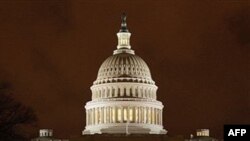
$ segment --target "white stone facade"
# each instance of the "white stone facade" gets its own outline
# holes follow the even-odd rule
[[[70,141],[67,139],[58,139],[53,137],[53,130],[51,129],[40,129],[39,132],[39,137],[38,137],[30,140],[33,141]]]
[[[203,136],[208,136],[209,138],[209,129],[197,129],[196,134],[198,137]]]
[[[40,129],[39,132],[39,136],[42,137],[52,137],[53,135],[53,130],[51,129]]]
[[[121,134],[126,133],[133,134],[165,134],[168,132],[163,127],[163,106],[161,102],[157,100],[157,87],[151,77],[150,71],[146,63],[140,57],[135,54],[130,45],[130,39],[131,33],[128,32],[125,21],[125,18],[123,18],[122,28],[118,34],[117,32],[118,40],[118,45],[112,56],[108,57],[103,63],[98,71],[98,75],[91,88],[92,94],[92,101],[87,102],[85,106],[86,112],[86,127],[82,134],[97,134],[108,133],[112,134],[117,133]]]

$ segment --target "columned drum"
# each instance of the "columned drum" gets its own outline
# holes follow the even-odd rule
[[[163,123],[162,119],[163,105],[160,101],[157,101],[157,87],[152,79],[150,71],[146,63],[140,57],[135,54],[130,45],[130,39],[131,33],[128,31],[126,21],[126,16],[123,15],[122,19],[121,30],[117,33],[118,39],[118,45],[112,56],[108,57],[102,64],[98,72],[98,75],[91,88],[92,94],[92,101],[87,102],[85,106],[86,112],[86,127],[82,134],[100,134],[105,133],[116,134],[114,133],[123,134],[165,134],[168,132],[163,127],[162,123]]]

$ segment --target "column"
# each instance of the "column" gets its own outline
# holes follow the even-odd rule
[[[146,111],[146,107],[143,107],[143,123],[146,123],[146,120],[147,116],[146,118],[147,114]]]
[[[126,87],[126,96],[130,96],[131,95],[130,92],[130,87]]]
[[[108,87],[105,87],[105,93],[104,98],[107,98],[108,97],[108,93],[109,91]]]
[[[103,89],[101,87],[99,93],[99,98],[102,98]]]
[[[162,110],[160,110],[160,125],[162,125]]]
[[[97,125],[99,122],[99,118],[98,109],[99,111],[98,107],[96,108],[95,109],[95,115],[96,116],[95,119],[96,117],[95,122]]]
[[[114,89],[114,97],[117,97],[118,95],[118,89],[117,85]]]
[[[97,98],[97,94],[98,94],[96,89],[94,89],[93,99],[96,99]]]
[[[157,124],[157,109],[155,107],[155,124]]]
[[[106,90],[105,88],[102,88],[102,91],[101,98],[105,98],[105,94]]]
[[[144,116],[144,111],[145,113],[144,108],[145,107],[141,107],[141,123],[144,123],[144,119],[145,117]]]
[[[92,98],[91,96],[92,100],[95,99],[95,92],[96,91],[92,90]]]
[[[124,88],[122,87],[120,87],[120,96],[124,96]]]
[[[106,112],[107,110],[106,109],[108,108],[104,107],[103,109],[104,111],[104,115],[103,113],[104,117],[103,116],[104,120],[104,123],[107,123],[107,116]]]
[[[151,88],[150,91],[151,98],[154,99],[153,92],[153,88]]]
[[[102,117],[101,112],[101,107],[98,107],[98,124],[101,124],[101,115]]]
[[[109,118],[111,124],[112,122],[112,107],[109,107],[110,111],[109,115],[110,113],[110,120]]]
[[[101,122],[103,125],[104,121],[104,114],[103,107],[101,107]]]
[[[89,124],[89,120],[88,122],[89,118],[89,112],[90,111],[86,110],[86,124],[88,127]]]
[[[153,108],[151,107],[149,108],[150,112],[150,124],[154,123],[153,122]]]
[[[107,118],[106,122],[109,123],[110,123],[110,116],[109,118],[110,114],[110,110],[109,107],[106,107],[106,116],[107,114],[106,118]]]
[[[98,110],[98,122],[100,125],[102,116],[101,113],[102,115],[101,111],[101,107],[99,107]]]
[[[148,112],[149,118],[149,119],[148,123],[151,124],[152,122],[152,108],[150,106],[148,110],[149,114]]]
[[[99,87],[98,92],[98,99],[101,98],[101,89]]]
[[[149,90],[150,89],[146,88],[145,89],[146,98],[150,98],[149,95]]]
[[[157,117],[158,121],[158,125],[160,125],[160,110],[158,109],[157,113],[158,111],[158,119]]]
[[[149,123],[150,121],[150,114],[149,111],[150,113],[150,108],[148,107],[146,107],[146,123]]]
[[[140,108],[140,123],[143,123],[144,121],[144,113],[143,109],[145,108],[141,107]]]
[[[155,124],[157,124],[157,108],[155,108]]]
[[[144,107],[141,107],[141,123],[144,123],[145,119],[145,114],[144,116],[145,110],[144,112]]]
[[[155,110],[155,116],[156,114],[155,118],[156,122],[154,123],[158,125],[158,109]]]
[[[159,125],[159,113],[157,108],[156,111],[156,115],[155,113],[156,117],[155,120],[156,118],[156,124]]]
[[[91,123],[92,126],[93,122],[93,109],[90,109],[90,115],[91,119],[90,117]]]
[[[111,108],[110,112],[111,110],[111,123],[114,123],[113,116],[113,111],[114,113],[113,109],[114,111],[113,107],[109,107]]]
[[[154,109],[155,108],[151,107],[151,124],[154,124]]]
[[[147,123],[150,124],[152,119],[151,118],[151,107],[148,107],[147,110],[148,114],[147,112],[147,119],[148,117]]]
[[[116,107],[112,107],[112,122],[115,123],[116,123]]]
[[[96,124],[96,112],[94,111],[96,111],[94,107],[93,110],[93,124]]]
[[[158,125],[160,125],[160,109],[158,109]]]
[[[154,119],[154,123],[152,124],[156,124],[156,108],[153,108],[154,114],[153,113]]]
[[[113,92],[113,88],[111,87],[109,87],[109,91],[110,89],[109,93],[109,97],[112,97]]]
[[[143,90],[143,98],[146,98],[147,97],[147,93],[146,88],[143,87],[142,92]],[[146,107],[146,109],[147,109],[147,108]]]
[[[143,97],[143,92],[144,94],[143,90],[143,87],[140,87],[140,97],[144,98]]]
[[[98,93],[99,95],[99,89],[96,89],[95,92],[95,99],[98,99],[99,97]]]
[[[91,125],[91,110],[89,108],[88,113],[88,125]]]
[[[152,98],[151,95],[151,88],[148,88],[148,98],[152,99],[150,98]]]
[[[132,91],[132,97],[136,97],[135,91],[135,87],[131,87]]]
[[[154,108],[154,124],[157,124],[156,119],[157,119],[156,110],[158,109]]]
[[[135,97],[139,97],[138,94],[139,96],[138,92],[138,88],[139,89],[137,85],[135,88],[134,86]]]
[[[139,87],[137,89],[139,99],[141,96],[141,87]]]
[[[145,123],[148,123],[149,119],[149,108],[147,107],[144,108],[146,109],[145,112],[146,112],[145,115],[146,119]],[[144,95],[145,97],[145,92]]]
[[[91,119],[90,118],[91,122],[91,125],[93,125],[93,120],[94,122],[93,117],[93,109],[90,109],[90,113]]]

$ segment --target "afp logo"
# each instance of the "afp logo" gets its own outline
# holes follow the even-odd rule
[[[224,141],[250,141],[250,125],[224,125]]]

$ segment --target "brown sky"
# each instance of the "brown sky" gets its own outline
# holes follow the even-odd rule
[[[165,104],[164,115],[164,125],[171,135],[183,134],[188,135],[198,128],[210,128],[213,136],[222,137],[223,124],[230,123],[250,123],[250,4],[250,0],[187,0],[162,1],[158,0],[125,0],[121,1],[111,0],[105,1],[93,0],[0,0],[0,80],[10,82],[17,99],[34,108],[39,118],[39,128],[53,128],[57,136],[66,137],[80,135],[85,125],[85,117],[84,104],[91,99],[90,87],[95,79],[100,65],[107,57],[111,55],[117,44],[116,34],[120,26],[120,15],[124,10],[128,16],[127,20],[129,29],[132,34],[131,40],[132,47],[148,64],[154,79],[159,87],[158,98]]]

